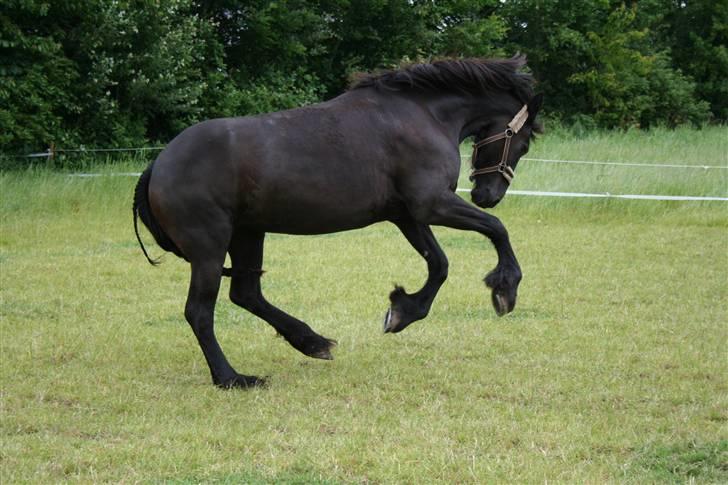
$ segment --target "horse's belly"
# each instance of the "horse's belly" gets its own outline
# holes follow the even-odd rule
[[[258,207],[254,204],[249,205],[236,220],[236,225],[253,227],[268,232],[292,234],[322,234],[357,229],[385,220],[394,219],[406,209],[395,197],[388,200],[378,200],[373,197],[361,198],[337,197],[336,194],[318,193],[319,197],[314,199],[303,197],[275,198]]]

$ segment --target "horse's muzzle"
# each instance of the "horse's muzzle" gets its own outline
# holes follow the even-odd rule
[[[477,206],[485,209],[494,207],[501,201],[502,197],[495,197],[490,194],[486,192],[473,190],[471,193],[471,199],[473,203]]]

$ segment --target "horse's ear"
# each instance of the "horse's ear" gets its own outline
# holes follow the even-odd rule
[[[543,103],[543,93],[538,93],[527,103],[529,116],[528,121],[533,122],[541,107]]]

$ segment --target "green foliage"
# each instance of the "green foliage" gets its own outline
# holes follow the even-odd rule
[[[78,93],[78,99],[84,108],[83,113],[92,114],[83,124],[84,132],[92,134],[92,138],[106,144],[138,143],[148,139],[165,139],[192,123],[203,119],[212,106],[207,105],[205,94],[212,88],[216,90],[225,86],[214,70],[220,67],[220,58],[206,59],[208,52],[207,42],[214,41],[210,25],[200,21],[197,16],[188,12],[190,2],[179,0],[167,0],[161,4],[142,8],[135,8],[136,3],[124,1],[100,2],[99,25],[79,32],[79,47],[83,46],[79,65],[87,79],[83,93]]]
[[[680,2],[668,0],[653,0],[642,7],[649,26],[654,33],[654,42],[664,46],[670,50],[674,65],[697,82],[695,91],[699,98],[708,102],[713,116],[717,121],[728,122],[728,2],[709,0],[692,0]]]
[[[451,0],[440,2],[433,2],[429,4],[430,8],[428,22],[434,26],[437,33],[432,42],[432,52],[449,56],[478,57],[495,57],[508,55],[501,47],[508,31],[505,19],[495,12],[500,4],[497,0]]]
[[[588,55],[591,59],[590,67],[585,70],[571,74],[567,79],[570,84],[583,86],[594,113],[595,119],[599,125],[611,127],[636,125],[640,117],[642,107],[650,102],[649,95],[650,86],[649,82],[650,60],[639,51],[631,46],[643,40],[645,32],[631,29],[634,18],[634,11],[622,7],[608,14],[605,23],[601,25],[598,32],[589,31],[584,34]]]
[[[191,123],[221,112],[227,99],[225,93],[229,84],[222,60],[222,53],[212,25],[191,13],[191,0],[162,0],[153,4],[125,1],[53,2],[49,4],[30,0],[17,3],[1,17],[3,37],[2,46],[3,64],[0,97],[4,108],[0,118],[3,145],[17,150],[40,150],[51,144],[86,143],[105,146],[129,146],[156,140],[166,140]]]
[[[28,0],[12,2],[0,12],[0,53],[2,60],[0,64],[0,146],[28,150],[47,147],[50,142],[76,142],[75,133],[64,131],[64,120],[78,113],[73,107],[72,87],[79,77],[73,62],[64,56],[62,44],[56,40],[57,36],[43,34],[44,30],[58,32],[60,27],[48,21],[49,4],[37,1]]]
[[[327,85],[327,94],[332,95],[342,90],[346,85],[351,74],[357,71],[368,70],[379,67],[391,67],[397,65],[404,58],[419,58],[430,53],[429,46],[431,34],[426,25],[425,11],[407,2],[392,0],[353,0],[347,1],[329,2],[330,9],[324,15],[328,20],[329,36],[326,43],[327,51],[319,55],[315,64],[324,69],[322,78]]]
[[[649,84],[649,93],[652,93],[647,104],[640,109],[640,126],[646,126],[657,123],[673,127],[682,124],[690,124],[699,125],[707,121],[710,115],[710,105],[707,100],[701,99],[698,95],[698,85],[690,77],[684,76],[680,70],[670,67],[668,55],[663,52],[651,58],[651,65],[647,76]]]
[[[276,71],[270,71],[255,79],[238,92],[238,98],[234,104],[236,113],[256,114],[293,108],[317,102],[321,95],[321,86],[317,79],[301,70],[286,73],[286,74]]]
[[[352,73],[445,56],[508,56],[520,50],[529,56],[529,64],[546,95],[547,112],[551,117],[582,126],[621,128],[728,120],[728,6],[725,2],[656,0],[626,3],[613,0],[516,0],[505,2],[494,0],[251,0],[160,0],[153,2],[89,0],[80,1],[7,0],[0,12],[0,150],[4,155],[43,150],[51,144],[115,147],[166,141],[191,123],[216,116],[235,116],[287,108],[326,99],[343,91]]]
[[[595,126],[610,128],[645,127],[655,124],[674,126],[683,123],[700,124],[708,119],[709,111],[707,104],[696,95],[696,83],[671,66],[671,60],[667,50],[655,49],[648,28],[640,25],[638,8],[603,0],[596,0],[565,3],[555,0],[545,2],[508,2],[505,8],[513,26],[511,40],[529,55],[530,63],[546,94],[547,105],[570,121],[583,123],[585,116],[593,118]],[[543,22],[540,18],[549,18],[550,22]]]
[[[272,69],[284,72],[290,69],[302,69],[307,63],[308,58],[321,50],[320,44],[326,39],[326,20],[312,8],[312,3],[305,0],[286,0],[278,1],[256,0],[245,2],[237,0],[217,0],[208,2],[200,2],[196,7],[200,17],[207,20],[215,26],[216,34],[222,45],[227,69],[239,83],[245,84],[256,78],[264,78]]]

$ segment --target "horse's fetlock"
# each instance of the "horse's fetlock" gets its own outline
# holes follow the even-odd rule
[[[504,270],[504,278],[506,282],[507,282],[509,286],[517,286],[520,282],[522,278],[522,272],[518,266],[507,267],[509,269]]]
[[[396,284],[394,290],[390,293],[389,298],[392,303],[395,303],[407,297],[408,295],[403,287]]]
[[[520,283],[522,279],[522,273],[520,269],[516,269],[514,276],[515,283],[516,285]]]
[[[518,286],[522,278],[522,272],[518,266],[500,266],[500,265],[485,276],[484,281],[489,288],[500,288],[505,287],[514,288]]]

